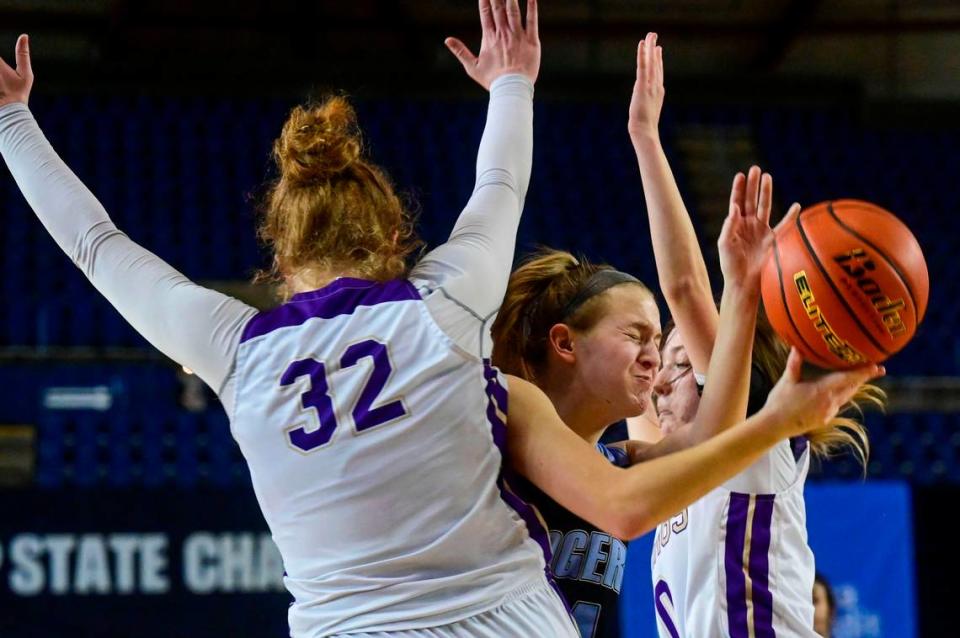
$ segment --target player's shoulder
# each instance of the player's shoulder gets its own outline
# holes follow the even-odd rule
[[[360,308],[377,308],[378,312],[388,308],[395,302],[421,301],[420,293],[411,282],[405,279],[395,279],[384,282],[343,277],[335,280],[326,286],[316,290],[298,293],[279,306],[256,313],[246,323],[240,341],[244,343],[285,328],[300,326],[312,319],[332,319],[352,315]]]

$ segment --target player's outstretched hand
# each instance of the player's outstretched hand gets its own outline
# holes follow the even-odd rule
[[[537,0],[527,0],[526,25],[522,18],[518,0],[479,0],[479,6],[482,36],[479,54],[475,56],[461,40],[453,37],[446,38],[445,43],[447,47],[461,63],[469,76],[488,91],[493,81],[502,75],[516,73],[524,75],[535,83],[539,71],[541,52],[538,31]]]
[[[784,436],[795,436],[824,428],[843,406],[849,403],[861,386],[873,379],[885,375],[884,367],[876,364],[866,364],[849,370],[829,372],[815,379],[801,380],[802,357],[795,347],[791,349],[784,374],[769,394],[764,410],[771,410],[777,422],[785,428]]]
[[[760,274],[772,248],[774,234],[769,225],[771,212],[773,184],[772,177],[757,166],[752,166],[746,175],[738,172],[733,181],[728,212],[718,242],[720,259],[725,285],[736,284],[758,287]]]
[[[665,97],[662,49],[657,43],[657,34],[652,32],[638,44],[636,78],[629,108],[628,131],[632,139],[644,136],[657,136],[660,116]]]
[[[21,34],[17,40],[15,50],[15,67],[14,69],[0,56],[0,106],[16,102],[27,103],[33,82],[33,74],[31,66],[29,47],[29,37],[25,34]]]

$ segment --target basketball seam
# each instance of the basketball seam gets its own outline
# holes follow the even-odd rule
[[[798,328],[793,319],[792,314],[787,303],[783,281],[783,274],[780,261],[778,240],[774,239],[774,257],[777,270],[777,278],[784,310],[789,322],[795,333],[813,357],[819,359],[820,364],[825,364],[825,367],[829,367],[830,363],[818,354],[816,349],[812,347]]]
[[[919,311],[912,288],[909,282],[895,263],[887,257],[885,253],[879,249],[876,245],[843,222],[835,213],[833,209],[833,201],[827,203],[827,211],[841,227],[858,239],[870,247],[892,268],[899,278],[906,289],[913,306],[915,324],[919,324]]]
[[[801,238],[820,273],[831,288],[840,302],[846,310],[862,334],[883,354],[889,356],[891,353],[877,342],[873,336],[861,322],[835,284],[829,274],[823,266],[818,256],[810,243],[801,223],[802,213],[797,215],[796,222],[795,222]]]

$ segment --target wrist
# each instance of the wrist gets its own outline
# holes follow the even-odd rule
[[[6,96],[4,97],[0,97],[0,108],[7,106],[11,104],[20,104],[27,105],[27,99],[13,96]]]
[[[794,433],[789,418],[776,408],[768,403],[747,421],[756,429],[756,435],[771,447],[780,441],[791,437]]]
[[[750,276],[746,277],[735,277],[730,280],[726,278],[724,283],[723,296],[728,298],[732,301],[744,304],[749,303],[758,303],[761,295],[759,275],[755,277]]]
[[[628,130],[632,143],[637,150],[646,150],[660,147],[660,140],[659,131],[656,126],[644,125],[628,126]]]

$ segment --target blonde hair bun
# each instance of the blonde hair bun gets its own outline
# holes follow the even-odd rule
[[[306,185],[330,180],[359,160],[361,152],[361,144],[357,128],[355,111],[345,98],[336,96],[329,98],[319,105],[297,106],[290,114],[279,137],[275,142],[273,152],[283,180],[292,185]]]

